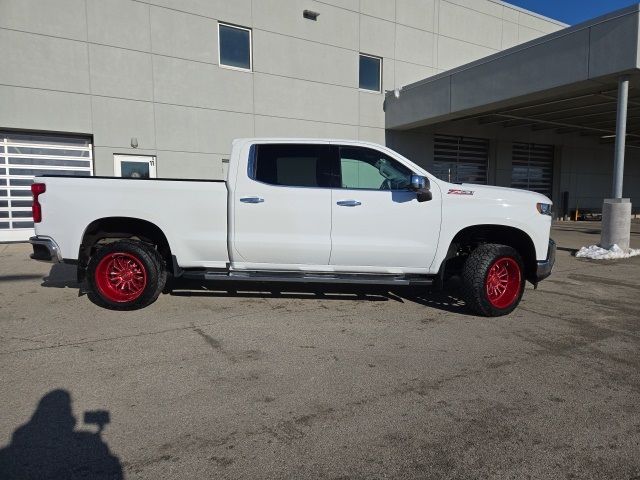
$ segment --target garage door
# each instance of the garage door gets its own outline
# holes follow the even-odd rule
[[[31,213],[31,195],[30,188],[35,176],[47,174],[72,175],[92,175],[93,169],[92,144],[89,138],[6,132],[0,132],[0,241],[23,241],[33,235],[33,221]]]
[[[521,143],[514,143],[512,157],[512,187],[534,191],[545,195],[551,198],[552,192],[553,177],[554,145],[545,145]]]
[[[489,141],[485,139],[444,135],[436,135],[434,150],[434,175],[443,180],[456,183],[466,183],[487,184],[487,172],[489,153]]]

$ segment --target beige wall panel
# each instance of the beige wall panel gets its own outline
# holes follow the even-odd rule
[[[395,23],[376,18],[367,16],[361,16],[360,21],[360,52],[383,57],[394,57],[394,51]]]
[[[380,94],[365,92],[359,92],[359,125],[371,127],[384,128],[385,124],[384,107],[384,95]]]
[[[434,33],[424,31],[401,25],[397,25],[396,30],[396,59],[407,62],[412,63],[429,66],[434,66]]]
[[[154,109],[153,104],[149,102],[136,101],[93,96],[92,103],[94,144],[99,146],[130,147],[132,137],[137,138],[139,149],[155,149]]]
[[[92,131],[91,122],[91,104],[89,95],[41,90],[8,86],[0,86],[0,127],[9,128],[39,130],[58,132],[85,133],[89,135]]]
[[[483,46],[497,50],[501,48],[502,38],[502,20],[494,16],[484,14],[447,2],[442,2],[440,7],[439,22],[439,34]]]
[[[220,180],[224,179],[224,173],[222,161],[223,156],[219,154],[206,154],[179,152],[157,151],[157,177],[162,178],[209,179]]]
[[[143,51],[150,51],[149,5],[143,3],[126,0],[86,0],[87,4],[89,41],[97,43]]]
[[[252,115],[245,114],[171,105],[156,105],[155,112],[158,150],[181,151],[199,153],[213,153],[226,154],[230,152],[232,140],[239,137],[250,137],[254,135]]]
[[[222,68],[216,65],[206,64],[159,56],[154,56],[153,62],[155,93],[155,100],[159,102],[180,105],[232,111],[252,112],[252,89],[253,73]]]
[[[153,53],[210,63],[218,63],[218,22],[212,19],[158,7],[151,7],[150,15],[151,23],[151,43]]]
[[[397,0],[397,4],[396,8],[397,12],[397,23],[428,31],[434,31],[436,10],[435,8],[436,0]]]
[[[358,90],[350,88],[335,86],[300,80],[256,73],[254,78],[255,84],[255,113],[262,115],[271,116],[357,125],[358,119]]]
[[[492,54],[498,51],[492,49],[450,38],[444,37],[440,37],[438,43],[438,67],[446,70],[454,68]]]
[[[254,71],[260,72],[351,87],[356,89],[358,85],[358,53],[354,51],[259,30],[255,30],[254,35]]]
[[[360,12],[367,15],[392,21],[395,21],[396,0],[360,0]]]
[[[15,31],[0,29],[0,45],[11,47],[2,49],[2,65],[0,69],[0,84],[65,91],[80,93],[89,93],[89,73],[87,47],[85,43],[81,42]]]
[[[87,40],[87,29],[84,0],[0,0],[0,27],[73,39],[82,40]]]
[[[151,101],[153,97],[152,62],[150,54],[114,47],[90,44],[89,49],[90,60],[91,90],[93,94],[98,95]]]
[[[386,133],[384,128],[359,127],[358,134],[358,139],[362,141],[366,141],[375,143],[381,145],[385,145],[385,139]]]
[[[256,136],[261,137],[289,137],[312,138],[325,138],[356,139],[358,134],[358,127],[353,125],[346,125],[331,123],[297,120],[256,115],[255,122]]]
[[[251,0],[146,0],[146,2],[160,6],[215,19],[222,21],[251,27],[251,10],[252,12]]]
[[[351,49],[358,50],[358,39],[359,17],[358,13],[314,1],[303,2],[296,0],[254,0],[253,9],[254,28],[319,42]],[[318,21],[312,21],[303,18],[302,13],[305,8],[321,13]]]

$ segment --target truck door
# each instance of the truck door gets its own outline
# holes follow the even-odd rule
[[[411,171],[408,166],[375,149],[357,146],[339,146],[340,188],[332,189],[332,247],[330,264],[340,271],[360,271],[382,273],[427,273],[436,253],[440,229],[441,215],[441,195],[434,190],[433,200],[426,202],[418,202],[416,193],[409,190]]]
[[[331,148],[329,144],[285,144],[267,143],[254,145],[250,149],[247,171],[238,171],[233,200],[234,224],[233,247],[239,258],[234,258],[234,266],[242,268],[269,269],[308,270],[315,266],[327,268],[331,247],[330,233],[331,229]]]

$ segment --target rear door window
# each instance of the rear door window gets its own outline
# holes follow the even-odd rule
[[[332,149],[329,145],[320,145],[304,144],[300,145],[284,144],[263,144],[254,146],[252,157],[249,168],[250,177],[258,181],[272,185],[317,188],[329,188],[331,184],[331,173],[333,160]]]

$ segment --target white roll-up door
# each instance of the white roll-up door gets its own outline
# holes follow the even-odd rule
[[[444,135],[436,135],[434,147],[434,175],[443,180],[456,183],[464,183],[487,184],[487,175],[489,152],[489,141],[485,139]]]
[[[0,132],[0,241],[19,241],[26,240],[34,234],[31,210],[31,193],[30,188],[35,176],[48,174],[69,175],[93,175],[93,159],[91,138],[51,135],[36,133]]]
[[[554,145],[545,145],[521,143],[514,143],[512,154],[512,187],[534,191],[545,195],[551,198],[552,192],[553,179]]]

